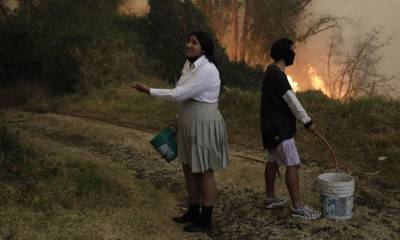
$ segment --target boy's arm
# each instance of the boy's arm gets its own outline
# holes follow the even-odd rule
[[[292,90],[288,90],[283,96],[283,97],[285,101],[288,105],[292,112],[295,116],[298,119],[303,123],[304,127],[308,129],[309,128],[311,127],[313,123],[310,117],[309,117],[307,113],[298,99],[295,94]]]

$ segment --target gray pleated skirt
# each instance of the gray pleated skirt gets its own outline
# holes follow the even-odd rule
[[[184,165],[190,165],[193,173],[204,172],[208,170],[220,170],[226,168],[228,164],[228,139],[224,120],[218,109],[218,103],[206,103],[191,101],[185,101],[182,105],[178,115],[178,132],[177,136],[178,146],[178,158]]]

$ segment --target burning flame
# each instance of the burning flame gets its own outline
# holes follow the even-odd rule
[[[293,91],[297,92],[301,90],[300,89],[298,85],[298,82],[294,81],[292,77],[293,76],[288,75],[287,76],[289,83],[291,86],[293,90]]]
[[[130,16],[143,16],[149,13],[150,8],[148,2],[149,1],[142,1],[128,0],[125,0],[121,1],[118,7],[120,14]]]
[[[311,79],[311,84],[314,89],[321,90],[324,94],[329,96],[329,91],[323,80],[314,67],[310,65],[308,65],[308,71],[307,71],[310,81]],[[287,75],[288,80],[294,92],[300,91],[299,83],[295,81],[291,75]]]
[[[321,90],[324,94],[329,95],[329,92],[325,85],[325,84],[321,77],[318,75],[316,70],[310,65],[309,66],[308,73],[310,77],[312,82],[311,82],[314,88],[318,90]]]

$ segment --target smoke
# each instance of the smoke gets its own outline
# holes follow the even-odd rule
[[[382,32],[382,40],[392,35],[396,36],[388,46],[383,47],[378,54],[382,58],[378,67],[378,71],[388,76],[395,76],[387,85],[392,89],[400,89],[400,71],[398,67],[398,59],[400,59],[400,41],[398,37],[400,33],[400,25],[397,24],[400,22],[400,16],[397,10],[400,9],[400,1],[396,0],[385,0],[385,4],[378,0],[358,0],[338,1],[321,0],[313,2],[311,10],[315,16],[328,14],[346,20],[341,22],[344,46],[350,52],[356,40],[363,36],[374,28],[379,28]],[[300,89],[304,90],[310,88],[314,88],[312,82],[312,78],[309,73],[309,65],[314,69],[314,73],[318,75],[322,80],[327,79],[327,57],[329,50],[330,38],[332,37],[332,33],[325,32],[316,36],[309,38],[305,44],[299,44],[297,47],[296,64],[288,71],[299,84]],[[391,91],[393,92],[381,92],[381,94],[387,94],[396,97],[400,97],[400,92]]]

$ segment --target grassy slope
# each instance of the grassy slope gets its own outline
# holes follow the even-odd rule
[[[314,121],[318,130],[331,142],[337,154],[339,163],[350,170],[354,168],[358,171],[367,171],[371,168],[383,172],[388,179],[388,184],[393,181],[400,170],[400,163],[394,160],[400,158],[400,123],[400,102],[387,100],[378,97],[358,99],[347,103],[341,103],[330,99],[317,91],[309,91],[298,94],[299,98]],[[87,115],[128,124],[139,128],[156,132],[174,120],[179,104],[158,100],[146,95],[136,93],[127,84],[115,88],[93,91],[86,96],[76,95],[49,101],[35,101],[25,105],[22,109],[33,109],[47,111],[54,111]],[[220,102],[220,109],[226,121],[231,143],[258,151],[262,151],[259,124],[259,93],[244,92],[237,89],[232,89],[223,93]],[[330,158],[326,147],[314,136],[306,132],[299,123],[297,138],[300,151],[305,160],[310,159],[325,164]],[[141,79],[151,86],[168,87],[165,83],[155,80]],[[388,160],[378,161],[379,156],[386,156]]]
[[[154,223],[150,219],[160,218],[164,213],[151,213],[154,209],[154,205],[148,203],[160,199],[165,199],[166,194],[146,183],[134,181],[123,167],[71,149],[65,154],[55,153],[53,143],[46,143],[47,148],[39,149],[29,171],[35,180],[34,188],[27,187],[28,191],[18,189],[27,179],[2,176],[0,190],[2,202],[1,223],[8,230],[1,235],[26,237],[35,232],[34,239],[40,239],[44,236],[57,236],[66,239],[72,234],[76,237],[89,239],[101,236],[120,237],[124,239],[137,233],[148,234],[149,239],[158,233],[145,230]],[[356,176],[374,187],[390,189],[395,187],[399,180],[400,164],[395,160],[400,158],[400,124],[400,102],[377,98],[361,99],[344,104],[329,99],[318,92],[307,92],[297,94],[322,134],[331,142],[337,153],[339,163]],[[75,95],[49,100],[38,98],[19,108],[44,111],[53,111],[93,116],[107,120],[128,124],[146,131],[156,132],[174,119],[178,104],[157,100],[149,96],[136,93],[127,84],[118,87],[93,91],[85,95]],[[233,89],[222,94],[220,108],[227,123],[231,144],[242,149],[249,149],[256,153],[262,153],[259,130],[259,95]],[[329,155],[327,149],[314,137],[299,127],[297,142],[303,161],[328,168]],[[151,86],[168,86],[156,80],[148,80]],[[156,223],[162,229],[169,219],[162,219]],[[123,217],[123,211],[130,211],[132,217]],[[379,156],[386,156],[387,160],[379,161]],[[126,227],[115,227],[115,222]],[[21,224],[14,228],[14,222]],[[133,206],[141,206],[139,210]],[[371,193],[362,193],[366,196]]]
[[[84,131],[73,125],[65,125],[61,128],[72,135],[58,136],[71,143],[66,145],[62,142],[56,141],[52,138],[44,138],[38,134],[23,132],[17,134],[1,127],[1,149],[3,160],[0,166],[0,204],[1,208],[0,215],[0,238],[9,239],[192,239],[181,232],[179,227],[170,222],[170,217],[177,204],[172,194],[156,187],[148,182],[135,180],[135,171],[131,170],[127,161],[116,161],[105,155],[95,153],[85,149],[85,145],[91,146],[92,142],[86,143],[81,141],[88,139],[95,142],[103,140],[106,134],[108,143],[121,137],[121,133],[111,129],[104,129],[100,132],[95,126],[85,127]],[[54,128],[56,123],[46,123],[49,129]]]

